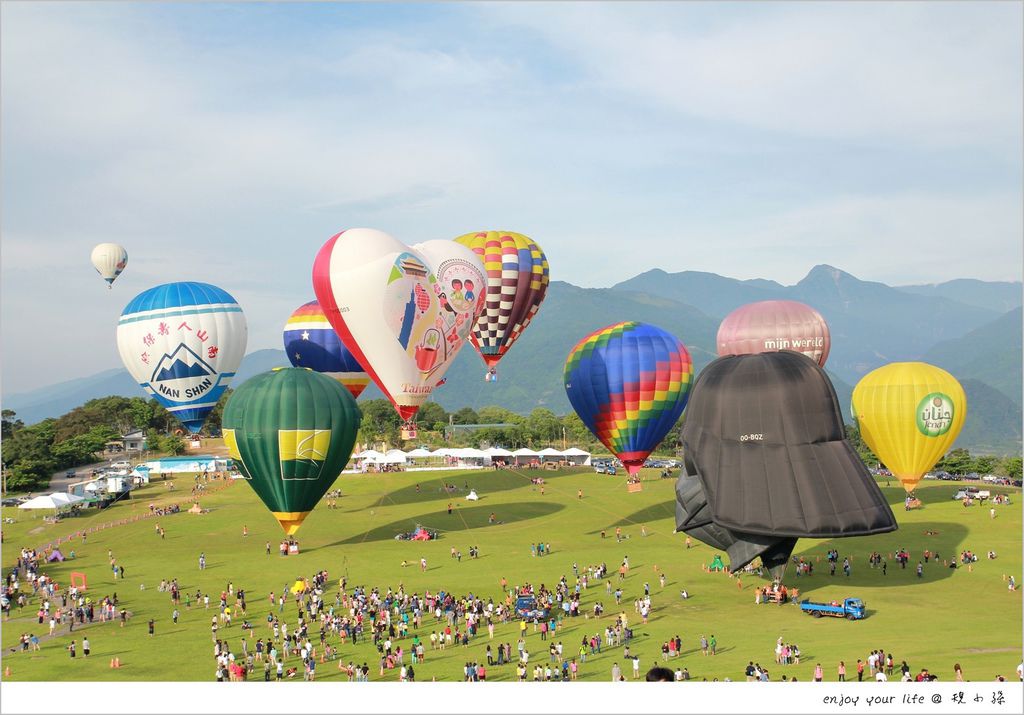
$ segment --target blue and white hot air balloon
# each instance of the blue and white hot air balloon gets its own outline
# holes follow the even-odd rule
[[[177,418],[191,433],[197,433],[233,377],[244,355],[247,341],[247,324],[241,308],[231,295],[216,286],[195,282],[177,282],[154,287],[136,296],[123,310],[117,327],[117,344],[123,362],[134,379]]]

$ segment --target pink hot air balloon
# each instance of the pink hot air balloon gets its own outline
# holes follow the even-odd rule
[[[768,300],[745,305],[733,311],[722,321],[717,334],[718,356],[762,353],[783,350],[792,350],[806,355],[823,367],[828,357],[830,348],[830,332],[827,324],[819,312],[802,303],[788,300]]]

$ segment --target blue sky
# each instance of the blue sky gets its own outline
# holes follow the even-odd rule
[[[344,227],[378,227],[409,243],[487,228],[518,230],[538,239],[550,258],[553,278],[585,286],[608,286],[653,267],[796,282],[816,263],[830,263],[863,278],[894,284],[936,282],[958,277],[1019,281],[1022,261],[1022,61],[1020,3],[797,3],[260,4],[6,3],[2,4],[2,376],[5,395],[120,365],[114,345],[116,318],[131,296],[156,283],[186,279],[212,281],[235,295],[249,316],[250,348],[279,347],[281,325],[294,307],[312,298],[309,276],[313,254],[331,234]],[[91,246],[109,239],[129,248],[129,268],[109,293],[87,263]]]

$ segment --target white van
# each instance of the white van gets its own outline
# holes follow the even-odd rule
[[[110,467],[116,470],[131,470],[131,465],[129,461],[119,461],[113,463]]]

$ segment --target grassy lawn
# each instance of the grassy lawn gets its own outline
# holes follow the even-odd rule
[[[766,581],[751,573],[738,580],[701,570],[716,552],[698,542],[689,551],[674,530],[674,480],[662,480],[650,469],[641,493],[627,494],[623,478],[598,475],[589,470],[429,472],[342,476],[336,486],[344,492],[335,511],[320,505],[298,533],[302,554],[283,558],[276,553],[282,530],[241,480],[201,501],[208,515],[182,513],[98,531],[63,548],[77,557],[43,570],[65,585],[72,570],[86,573],[93,597],[115,592],[134,616],[126,628],[98,623],[74,631],[76,640],[87,632],[94,652],[89,660],[67,657],[68,633],[43,642],[41,653],[9,653],[23,632],[46,633],[29,608],[2,625],[3,666],[11,668],[10,680],[213,680],[214,664],[209,625],[215,610],[194,606],[174,625],[169,595],[156,590],[161,579],[177,578],[185,591],[210,593],[213,604],[229,582],[245,590],[257,637],[266,637],[267,594],[324,568],[335,586],[346,575],[348,584],[476,594],[500,599],[500,581],[554,585],[563,574],[573,583],[572,565],[607,563],[613,578],[624,554],[631,565],[621,609],[598,582],[584,592],[581,611],[602,600],[606,618],[568,618],[555,636],[573,654],[584,636],[603,628],[622,609],[636,632],[631,651],[641,656],[641,673],[659,661],[662,641],[679,633],[684,645],[682,660],[694,678],[742,680],[748,659],[767,665],[774,681],[785,674],[809,681],[816,661],[833,681],[839,659],[854,673],[853,663],[879,647],[908,662],[915,673],[924,667],[951,681],[953,664],[959,661],[968,680],[992,680],[998,673],[1013,679],[1022,646],[1021,592],[1009,593],[1003,575],[1021,580],[1021,490],[992,489],[993,493],[1010,491],[1014,504],[1000,507],[992,520],[987,506],[966,508],[950,499],[957,482],[926,482],[917,490],[925,508],[904,512],[901,487],[885,488],[901,527],[891,535],[830,541],[800,540],[796,551],[816,564],[813,576],[797,578],[791,567],[785,581],[816,601],[862,597],[870,616],[860,622],[811,618],[792,606],[755,606],[753,591]],[[148,506],[187,498],[190,480],[178,478],[174,492],[157,482],[105,512],[49,525],[6,507],[2,515],[18,519],[4,528],[3,563],[5,572],[14,564],[19,546],[40,546],[76,530],[149,512]],[[417,680],[459,680],[466,660],[483,661],[487,635],[485,628],[468,646],[427,653],[426,663],[416,666]],[[948,559],[969,548],[982,558],[971,571],[928,564],[920,581],[913,568],[926,548]],[[582,680],[607,680],[614,660],[626,669],[621,649],[606,650],[580,666]],[[887,556],[902,546],[913,558],[905,571],[890,557],[887,576],[867,565],[867,555],[875,549]],[[779,635],[802,648],[802,665],[775,666],[773,648]],[[371,680],[378,679],[376,649],[368,642],[342,648],[340,659],[371,663]],[[852,577],[829,576],[824,553],[833,546],[853,561]],[[443,532],[438,541],[410,543],[392,537],[419,524]],[[649,625],[641,625],[632,603],[650,583],[654,609]],[[439,491],[443,481],[477,489],[481,499],[472,503]],[[547,662],[545,643],[529,628],[527,642],[532,661]],[[698,647],[701,634],[717,636],[719,654],[702,658]],[[498,626],[495,639],[517,644],[518,624]],[[108,549],[126,569],[126,580],[113,581],[108,564]],[[488,668],[488,680],[514,680],[514,666]],[[319,665],[317,680],[343,678],[334,664]],[[531,557],[530,543],[550,542],[551,556]],[[243,633],[236,622],[226,633],[237,655]],[[543,495],[528,479],[539,474],[548,481]],[[284,614],[293,625],[296,607],[288,600]],[[667,585],[660,588],[655,565],[667,574]],[[115,654],[124,663],[120,671],[108,668]],[[452,546],[464,553],[460,563],[448,556]],[[148,637],[146,623],[156,619],[156,636]],[[207,570],[198,570],[199,552],[206,553]],[[419,636],[428,636],[435,623],[429,618]],[[468,558],[469,546],[479,546],[480,558]],[[426,574],[417,567],[421,556],[429,560]],[[617,525],[629,539],[615,543]],[[155,531],[155,521],[167,531],[163,541]],[[999,554],[993,562],[984,557],[990,548]],[[678,596],[683,587],[692,595],[687,601]],[[492,511],[500,524],[487,524]],[[397,670],[383,676],[397,681]]]

